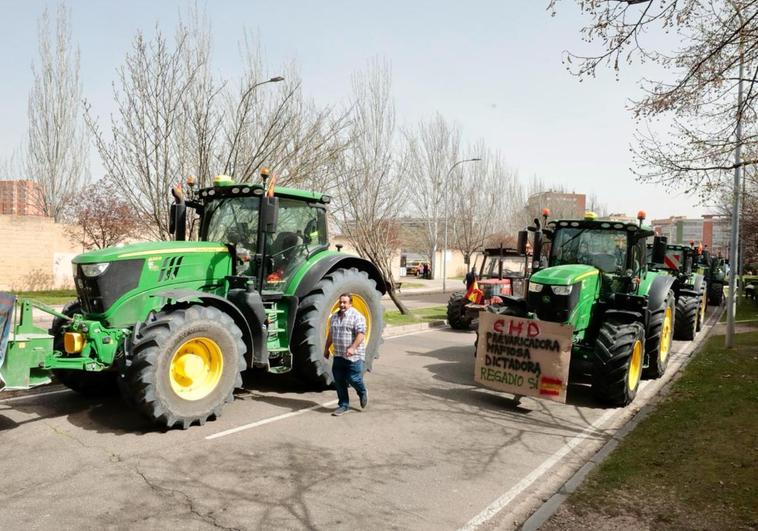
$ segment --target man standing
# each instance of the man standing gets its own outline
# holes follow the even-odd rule
[[[475,267],[471,267],[471,270],[465,276],[464,281],[467,290],[471,289],[471,287],[474,283],[474,282],[478,280],[476,272]]]
[[[350,411],[349,407],[348,384],[352,386],[358,394],[362,408],[366,409],[368,401],[367,393],[363,380],[363,372],[365,360],[365,347],[366,321],[363,315],[352,307],[352,294],[344,293],[339,296],[339,311],[330,317],[329,331],[325,346],[324,357],[328,359],[330,355],[330,347],[334,346],[334,357],[332,369],[338,398],[338,407],[331,415],[340,416]]]

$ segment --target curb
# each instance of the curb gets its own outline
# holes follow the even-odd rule
[[[713,333],[725,307],[718,314],[710,328],[687,355],[672,377],[659,390],[654,399],[647,403],[635,414],[581,467],[517,529],[521,531],[536,531],[553,516],[568,497],[579,488],[589,473],[606,459],[616,448],[625,436],[629,434],[639,423],[650,415],[658,406],[662,399],[667,396],[672,386],[676,382],[683,371]]]
[[[386,326],[383,332],[382,337],[386,339],[398,336],[430,329],[447,327],[447,320],[436,320],[420,323],[415,323],[406,325]]]

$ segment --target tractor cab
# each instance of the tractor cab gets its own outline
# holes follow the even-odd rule
[[[507,295],[523,296],[524,292],[528,257],[520,253],[514,248],[484,248],[478,271],[478,287],[482,290],[485,299],[490,299],[494,296]]]
[[[199,216],[199,241],[220,242],[228,245],[235,258],[232,279],[238,286],[251,285],[258,289],[264,298],[285,292],[297,272],[315,254],[329,248],[325,206],[331,201],[328,195],[292,189],[255,184],[251,185],[235,183],[231,180],[219,175],[214,182],[214,186],[198,190],[185,205],[195,209]],[[183,221],[178,219],[172,224],[173,232],[179,240],[184,234],[180,226]]]

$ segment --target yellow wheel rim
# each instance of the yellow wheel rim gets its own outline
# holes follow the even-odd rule
[[[364,316],[366,323],[366,331],[364,345],[368,345],[371,337],[372,329],[372,317],[368,302],[361,296],[353,293],[352,298],[352,307]],[[330,311],[330,316],[339,310],[339,298],[337,298]],[[327,337],[329,330],[329,322],[328,318],[325,327],[325,337]],[[333,347],[329,350],[333,352]]]
[[[661,363],[665,362],[670,350],[672,330],[672,310],[670,306],[667,305],[662,326],[660,343],[659,348],[659,359]]]
[[[702,299],[700,315],[700,319],[701,325],[704,323],[707,304],[707,294],[704,292]]]
[[[642,344],[640,340],[636,340],[633,347],[628,376],[628,387],[631,392],[636,388],[641,378],[642,366]]]
[[[223,356],[220,348],[214,340],[206,337],[197,337],[186,341],[177,349],[170,361],[170,382],[172,389],[180,398],[191,401],[202,399],[207,396],[217,387],[223,372]]]

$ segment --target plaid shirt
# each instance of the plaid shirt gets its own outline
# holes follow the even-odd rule
[[[351,361],[365,360],[365,340],[357,347],[354,356],[347,356],[347,350],[353,342],[358,333],[366,333],[366,321],[363,315],[352,307],[346,311],[343,317],[339,311],[332,315],[330,319],[330,329],[331,337],[334,349],[334,356],[343,357]]]

